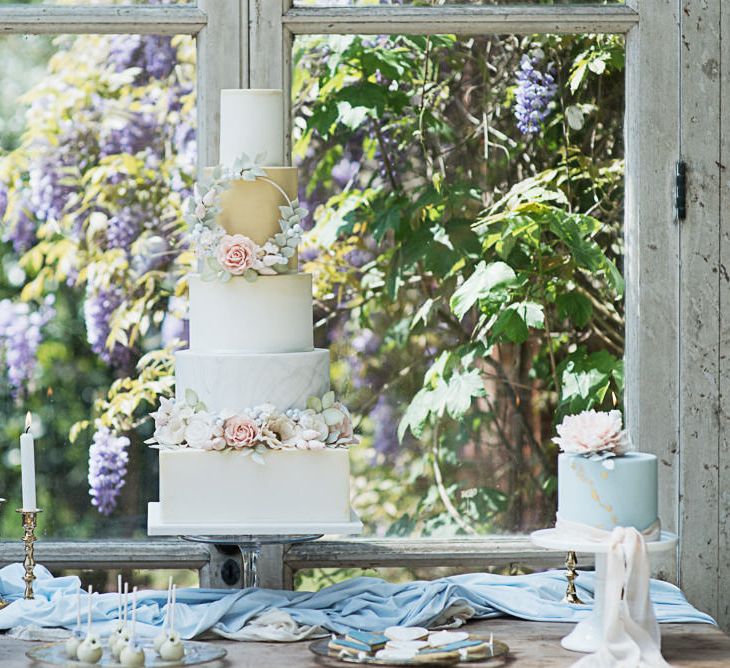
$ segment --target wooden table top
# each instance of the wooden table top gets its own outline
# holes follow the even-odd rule
[[[573,624],[528,622],[511,619],[498,619],[469,623],[465,628],[470,631],[484,633],[493,632],[496,638],[505,642],[511,647],[511,656],[506,662],[476,663],[470,665],[475,667],[507,665],[511,666],[548,668],[569,666],[582,655],[564,650],[560,647],[559,640],[571,630]],[[730,666],[730,638],[715,627],[705,624],[661,624],[663,657],[674,667],[715,668]],[[213,641],[229,650],[226,660],[207,665],[213,668],[320,668],[324,665],[349,665],[328,661],[319,664],[316,657],[308,650],[309,642],[289,643],[266,643]],[[5,668],[18,668],[38,665],[25,657],[25,652],[36,643],[14,640],[0,635],[0,667]]]

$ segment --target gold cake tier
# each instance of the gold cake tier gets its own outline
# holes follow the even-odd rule
[[[269,180],[274,182],[286,193],[290,200],[295,200],[298,190],[297,169],[293,167],[265,167],[266,177],[251,181],[236,180],[223,195],[221,201],[222,211],[217,222],[230,234],[242,234],[261,245],[281,230],[279,224],[280,212],[278,207],[288,204],[283,195]]]

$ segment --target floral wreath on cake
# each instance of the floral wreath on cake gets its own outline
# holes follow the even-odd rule
[[[218,165],[213,171],[212,178],[195,185],[193,196],[188,199],[185,220],[190,225],[192,239],[202,263],[202,279],[227,282],[233,276],[242,276],[251,281],[255,281],[259,275],[274,275],[286,272],[289,262],[301,241],[303,230],[301,224],[308,212],[299,203],[298,199],[291,200],[286,193],[266,172],[259,164],[265,158],[261,154],[253,160],[243,153],[234,163],[232,169]],[[236,181],[254,182],[258,180],[265,182],[276,188],[283,195],[286,205],[279,206],[280,216],[279,223],[281,231],[268,239],[262,246],[243,234],[229,235],[216,221],[221,211],[221,196]]]
[[[557,444],[562,452],[570,454],[580,455],[592,460],[602,460],[605,467],[609,469],[613,468],[612,457],[621,456],[634,450],[627,432],[623,428],[621,412],[617,410],[605,411],[597,411],[590,409],[575,415],[566,416],[557,428],[558,437],[553,438],[553,442]]]
[[[264,464],[263,454],[270,450],[320,450],[328,448],[341,448],[357,443],[350,414],[346,407],[335,399],[334,391],[320,397],[309,397],[306,409],[279,410],[272,404],[263,404],[237,412],[223,411],[217,414],[210,412],[192,389],[187,388],[183,399],[161,398],[159,409],[151,414],[155,424],[154,435],[145,442],[155,449],[174,450],[187,448],[212,451],[238,451],[244,456],[252,456],[257,463]]]

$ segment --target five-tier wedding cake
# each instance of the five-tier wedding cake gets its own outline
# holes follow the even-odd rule
[[[351,521],[348,445],[355,442],[349,411],[335,399],[329,385],[329,351],[313,347],[312,281],[309,274],[298,272],[297,251],[306,212],[297,204],[297,168],[284,166],[284,114],[281,90],[223,90],[221,100],[220,167],[207,170],[205,182],[198,184],[188,210],[192,241],[198,255],[199,272],[189,275],[190,348],[176,353],[175,399],[163,399],[155,414],[155,433],[148,443],[159,449],[159,503],[149,504],[149,534],[189,533],[197,530],[211,534],[291,532],[296,526],[312,529],[344,525]]]

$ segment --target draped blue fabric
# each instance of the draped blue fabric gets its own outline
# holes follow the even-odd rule
[[[579,606],[562,603],[567,581],[562,570],[509,577],[482,573],[453,576],[434,580],[394,584],[372,577],[359,577],[313,592],[291,592],[265,589],[221,590],[193,588],[178,590],[175,626],[184,638],[192,638],[206,631],[234,633],[260,614],[275,609],[288,613],[298,624],[319,627],[340,634],[351,629],[376,630],[392,625],[432,626],[452,617],[482,619],[508,615],[527,620],[577,622],[587,615],[591,607],[594,579],[593,572],[581,572],[576,582],[580,597],[588,604]],[[79,580],[76,576],[54,577],[42,566],[36,567],[35,600],[23,600],[23,568],[19,563],[0,568],[0,594],[14,603],[0,611],[0,629],[31,625],[70,628],[75,626]],[[677,587],[666,582],[651,580],[651,596],[659,622],[696,622],[715,623],[712,618],[691,606]],[[166,591],[141,591],[138,595],[138,634],[152,637],[163,624]],[[94,630],[103,635],[110,632],[117,615],[117,594],[93,595]],[[86,617],[86,596],[82,593],[84,621]]]

